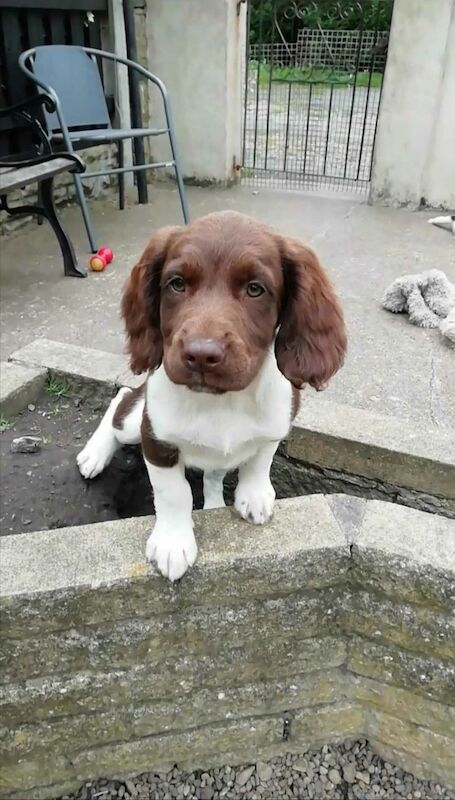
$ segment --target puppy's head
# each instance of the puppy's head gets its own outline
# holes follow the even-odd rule
[[[256,221],[235,212],[222,212],[203,217],[186,226],[161,229],[153,236],[130,276],[123,295],[122,311],[126,326],[132,370],[137,373],[155,369],[162,362],[169,378],[194,390],[216,393],[243,390],[255,378],[274,341],[278,368],[296,387],[308,383],[320,389],[341,365],[346,347],[345,331],[341,310],[327,278],[314,253],[300,243],[281,236]]]

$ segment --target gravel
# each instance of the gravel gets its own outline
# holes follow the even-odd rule
[[[422,781],[376,755],[365,739],[340,745],[324,745],[321,749],[298,755],[290,754],[265,762],[235,766],[226,766],[205,771],[184,772],[175,767],[168,773],[143,773],[134,778],[118,781],[102,779],[84,784],[76,794],[64,796],[58,800],[127,800],[133,798],[140,800],[267,800],[285,800],[295,798],[299,800],[375,800],[382,798],[393,800],[455,800],[455,793],[434,781]]]

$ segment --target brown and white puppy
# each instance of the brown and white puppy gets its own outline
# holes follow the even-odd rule
[[[185,477],[185,466],[204,469],[204,508],[223,506],[223,478],[226,472],[239,467],[239,480],[235,495],[235,508],[243,518],[260,525],[271,517],[275,495],[268,473],[278,444],[287,434],[298,407],[299,389],[307,383],[321,390],[342,363],[347,344],[342,312],[326,275],[314,252],[300,242],[283,237],[261,223],[235,212],[213,213],[182,227],[165,228],[155,233],[132,271],[124,291],[122,306],[133,373],[147,373],[146,383],[138,390],[121,389],[77,460],[83,477],[92,478],[104,469],[120,444],[142,442],[143,454],[154,493],[156,522],[147,544],[146,555],[166,577],[177,581],[196,560],[197,548],[193,530],[191,489]]]

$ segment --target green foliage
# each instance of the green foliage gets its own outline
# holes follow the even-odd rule
[[[334,70],[330,68],[280,67],[274,66],[272,72],[272,81],[294,82],[307,84],[311,83],[317,85],[323,84],[325,85],[332,84],[336,86],[350,85],[354,85],[354,74],[339,70]],[[370,81],[369,71],[358,71],[355,82],[357,86],[377,88],[381,86],[382,78],[382,74],[378,72],[372,72]],[[256,74],[259,66],[259,81],[260,85],[267,85],[270,80],[270,66],[265,63],[257,64],[259,63],[251,60],[249,68],[254,76]]]
[[[246,178],[253,177],[255,172],[253,168],[249,167],[242,167],[241,170],[241,176],[242,178]]]
[[[47,380],[47,385],[46,387],[48,392],[52,397],[57,398],[68,395],[71,389],[71,387],[69,383],[55,376],[56,375],[49,374]]]
[[[0,433],[12,427],[13,423],[5,417],[3,413],[0,413]]]
[[[289,43],[297,40],[297,30],[305,27],[310,28],[349,30],[362,28],[366,30],[390,30],[393,6],[393,0],[299,0],[295,4],[301,12],[297,18],[291,11],[293,4],[290,0],[250,0],[250,43],[278,42],[282,39],[275,25],[275,18],[284,37]]]

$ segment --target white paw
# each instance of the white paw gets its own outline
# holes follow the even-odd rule
[[[107,440],[107,436],[103,441],[103,439],[92,437],[88,442],[84,449],[78,454],[76,459],[81,475],[87,479],[93,478],[103,471],[112,458],[116,448],[115,441]]]
[[[270,481],[260,485],[251,482],[238,484],[235,494],[235,508],[242,518],[254,524],[263,524],[269,520],[272,515],[275,496],[275,491]]]
[[[154,563],[163,576],[169,578],[172,582],[180,579],[195,562],[197,555],[197,546],[192,527],[176,529],[167,523],[157,521],[153,530],[148,539],[146,547],[146,557],[148,561]]]

